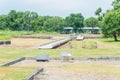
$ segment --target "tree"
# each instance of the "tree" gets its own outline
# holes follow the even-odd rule
[[[103,9],[100,8],[96,9],[95,14],[97,17],[98,15],[98,20],[101,21],[102,21],[104,15],[100,15],[102,14],[102,10]]]
[[[118,37],[119,34],[120,36],[120,11],[110,11],[106,13],[104,17],[104,26],[102,28],[103,34],[106,36],[113,36],[115,41],[118,41],[117,37]]]
[[[45,21],[44,25],[46,28],[45,27],[46,30],[51,32],[52,31],[56,31],[56,32],[60,30],[63,26],[64,20],[60,17],[55,16],[55,17],[50,18]]]
[[[7,20],[8,22],[8,16],[6,15],[0,15],[0,29],[3,30],[10,28],[8,26]]]
[[[98,20],[96,18],[92,17],[89,18],[84,21],[84,26],[88,27],[92,27],[92,33],[94,33],[94,27],[98,27]]]
[[[36,19],[32,21],[31,20],[32,29],[35,33],[35,31],[40,31],[44,30],[44,24],[43,26],[44,22],[44,17],[40,16],[39,15],[38,19]]]
[[[113,36],[115,41],[118,41],[118,38],[117,38],[120,34],[120,0],[114,0],[112,3],[113,9],[109,10],[108,9],[106,13],[103,14],[105,15],[101,17],[103,17],[102,24],[105,26],[102,26],[102,31],[105,37],[108,37]]]
[[[79,14],[71,14],[67,17],[65,18],[65,22],[66,26],[70,26],[74,28],[76,33],[77,31],[77,29],[83,27],[84,25],[84,18],[81,13],[77,13]]]
[[[100,15],[100,13],[103,11],[101,10],[103,9],[99,8],[95,11],[95,15],[101,16]]]
[[[38,14],[35,12],[25,11],[24,14],[23,19],[24,17],[23,21],[24,19],[24,26],[26,26],[25,29],[29,31],[32,30],[32,25],[33,21],[38,19]]]
[[[120,0],[115,0],[112,2],[112,6],[114,7],[114,10],[120,10]]]
[[[17,17],[17,14],[15,10],[11,10],[8,14],[8,20],[9,26],[11,30],[15,30],[17,27],[17,25],[15,21]]]

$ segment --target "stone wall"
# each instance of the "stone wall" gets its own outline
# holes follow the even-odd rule
[[[40,69],[39,69],[36,71],[35,71],[29,75],[27,76],[25,80],[34,80],[34,77],[40,73],[44,71],[44,69],[42,68]]]
[[[0,45],[10,45],[11,43],[11,41],[7,40],[9,41],[0,41]]]
[[[15,60],[11,61],[8,62],[0,65],[1,66],[9,66],[14,64],[23,60],[25,60],[25,57],[21,57],[23,58],[19,58]]]

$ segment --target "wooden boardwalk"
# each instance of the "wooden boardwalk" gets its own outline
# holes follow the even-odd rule
[[[73,39],[69,37],[64,39],[63,39],[52,42],[45,44],[41,45],[35,48],[42,49],[50,49],[55,48]]]

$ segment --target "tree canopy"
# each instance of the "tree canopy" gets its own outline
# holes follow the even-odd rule
[[[36,12],[32,12],[28,11],[22,12],[18,11],[18,12],[14,10],[12,10],[6,15],[0,15],[0,29],[5,30],[5,29],[14,30],[19,30],[34,31],[47,31],[51,32],[53,31],[57,32],[63,28],[63,27],[67,27],[70,26],[75,28],[76,29],[82,27],[83,27],[84,19],[84,18],[81,13],[75,14],[71,14],[67,17],[65,19],[61,17],[57,16],[39,16]]]
[[[98,15],[99,16],[102,11],[102,10],[103,9],[99,8],[95,11],[95,15]]]
[[[118,41],[118,38],[117,38],[120,34],[120,0],[114,0],[112,4],[113,5],[113,9],[109,10],[108,9],[106,13],[104,13],[103,20],[102,21],[104,25],[102,27],[102,31],[105,37],[108,37],[113,36],[115,41]]]
[[[90,27],[95,28],[93,27],[98,27],[98,20],[96,18],[92,17],[89,18],[84,21],[84,26],[86,27]],[[92,33],[94,33],[94,29],[92,29]]]
[[[105,24],[103,28],[103,31],[104,35],[108,35],[109,37],[109,35],[114,37],[115,41],[119,40],[117,38],[117,37],[120,33],[120,11],[109,11],[111,12],[107,12],[104,17],[104,24]]]
[[[81,13],[77,13],[79,14],[71,14],[67,17],[65,18],[65,22],[67,26],[70,26],[74,28],[76,33],[77,31],[77,29],[83,27],[84,25],[84,18]]]
[[[114,0],[112,4],[114,8],[114,10],[120,10],[120,0]]]
[[[87,27],[98,27],[98,20],[96,18],[92,17],[89,18],[84,21],[84,26]]]

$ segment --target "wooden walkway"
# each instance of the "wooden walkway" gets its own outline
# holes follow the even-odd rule
[[[73,39],[69,37],[64,39],[63,39],[52,42],[45,44],[41,45],[35,48],[42,49],[50,49],[55,48]]]

